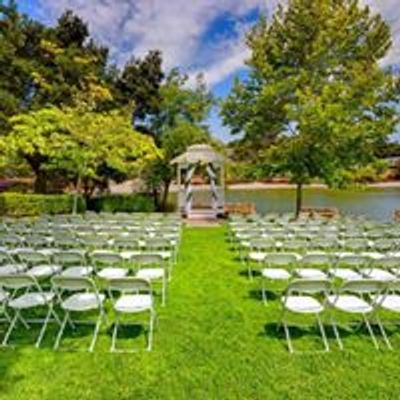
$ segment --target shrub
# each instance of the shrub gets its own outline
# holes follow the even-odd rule
[[[154,212],[154,207],[152,199],[148,196],[143,194],[132,194],[130,195],[109,195],[93,198],[87,201],[87,209],[91,211],[100,212]]]
[[[15,216],[15,217],[24,216],[34,216],[42,214],[64,214],[71,213],[73,209],[73,196],[69,195],[49,195],[27,194],[15,193],[9,192],[0,194],[0,215]],[[81,212],[85,211],[85,207],[83,199],[80,198],[78,202],[78,211]]]

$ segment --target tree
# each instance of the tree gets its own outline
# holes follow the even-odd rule
[[[360,7],[358,0],[290,0],[286,7],[280,6],[271,21],[260,20],[247,37],[252,56],[248,62],[251,77],[245,82],[236,82],[231,94],[223,105],[222,114],[225,123],[231,126],[234,132],[243,132],[246,139],[254,143],[254,147],[264,144],[264,149],[257,154],[264,164],[258,169],[265,174],[287,174],[296,185],[296,216],[298,216],[302,205],[302,186],[313,179],[320,179],[329,185],[343,185],[349,175],[347,171],[371,162],[374,158],[376,144],[393,132],[396,122],[394,104],[398,98],[397,81],[391,71],[380,69],[379,62],[387,53],[391,45],[390,29],[379,15],[372,15],[368,7]]]
[[[163,153],[163,157],[155,162],[147,173],[147,183],[153,194],[156,207],[165,210],[167,203],[170,185],[174,176],[174,170],[170,163],[173,158],[185,151],[188,146],[212,141],[204,122],[213,103],[213,99],[203,82],[200,76],[193,88],[187,85],[187,76],[180,74],[178,70],[171,70],[165,82],[160,89],[160,98],[159,111],[153,118],[150,128],[156,143]]]
[[[0,133],[5,132],[11,128],[7,120],[11,116],[51,105],[60,106],[72,106],[77,93],[88,90],[89,86],[101,86],[111,88],[113,82],[109,80],[107,64],[108,49],[97,45],[89,38],[86,24],[77,16],[70,11],[66,11],[60,18],[56,27],[47,27],[40,23],[32,20],[18,12],[15,2],[11,2],[7,5],[0,5]],[[107,103],[98,105],[102,110],[107,108]]]
[[[151,138],[133,131],[128,118],[126,114],[116,111],[105,113],[98,113],[80,108],[68,108],[63,110],[55,107],[51,107],[13,117],[11,122],[13,127],[10,133],[2,138],[0,145],[8,164],[26,162],[31,168],[36,177],[35,184],[35,192],[45,192],[46,177],[50,173],[56,171],[61,172],[72,182],[78,191],[84,186],[85,190],[85,195],[90,196],[98,184],[107,185],[111,171],[125,179],[137,176],[147,164],[154,161],[160,154]]]
[[[148,123],[148,119],[153,117],[160,111],[160,90],[164,75],[162,68],[162,59],[160,51],[151,51],[142,59],[133,57],[125,66],[121,74],[115,82],[116,95],[115,96],[121,105],[135,104],[132,113],[132,121],[135,127],[140,130],[145,132],[149,132]]]

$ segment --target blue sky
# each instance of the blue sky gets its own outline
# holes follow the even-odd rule
[[[109,47],[114,61],[121,65],[132,55],[141,56],[151,49],[160,49],[163,53],[166,69],[177,66],[193,77],[199,72],[203,73],[210,88],[217,97],[225,97],[229,92],[234,76],[245,76],[244,60],[249,56],[244,41],[244,35],[259,17],[260,13],[271,13],[276,6],[279,0],[17,0],[20,10],[47,24],[53,24],[66,7],[72,9],[88,22],[91,33],[95,38]],[[391,25],[395,37],[393,49],[384,62],[386,64],[398,63],[400,59],[400,13],[399,0],[362,0],[381,13]],[[212,133],[219,138],[225,140],[230,140],[229,128],[222,127],[218,114],[213,113],[209,120]]]

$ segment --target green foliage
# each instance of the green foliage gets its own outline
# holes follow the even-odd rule
[[[53,107],[39,110],[11,118],[13,129],[0,139],[0,148],[4,157],[3,163],[16,163],[23,161],[27,162],[38,179],[44,174],[63,171],[75,184],[79,178],[84,184],[91,193],[99,182],[107,183],[109,178],[122,179],[137,176],[146,165],[154,160],[159,154],[151,138],[133,131],[128,116],[121,112],[113,111],[106,113],[98,113],[80,108],[70,108],[63,110]]]
[[[73,197],[69,195],[48,195],[24,194],[8,192],[0,194],[0,215],[5,216],[12,216],[16,217],[25,216],[35,216],[43,214],[62,214],[71,213],[73,208]],[[78,211],[82,213],[85,209],[85,203],[81,198],[78,203]]]
[[[234,132],[244,132],[245,139],[251,142],[257,151],[258,161],[264,163],[262,169],[266,175],[277,174],[287,174],[298,186],[317,178],[331,186],[340,185],[346,172],[373,162],[378,144],[392,134],[398,121],[394,105],[399,95],[397,78],[388,71],[382,70],[378,63],[387,53],[391,45],[390,29],[379,15],[373,15],[369,9],[352,0],[289,0],[287,7],[280,6],[270,23],[262,19],[249,34],[248,41],[252,56],[248,62],[251,73],[249,79],[243,83],[237,82],[230,96],[223,105],[222,113],[225,123],[231,125]],[[264,154],[258,150],[267,144]]]
[[[87,209],[91,211],[102,212],[154,212],[154,205],[152,199],[145,195],[139,194],[133,194],[131,195],[104,195],[99,197],[95,197],[87,201]]]
[[[160,90],[160,112],[153,118],[150,130],[154,136],[157,144],[162,151],[163,157],[155,160],[145,174],[145,181],[154,196],[156,207],[164,210],[166,209],[170,183],[174,176],[174,169],[170,164],[171,160],[185,151],[188,146],[201,143],[207,143],[211,141],[207,128],[203,123],[208,114],[213,103],[213,99],[200,76],[195,86],[190,88],[187,84],[187,76],[179,74],[178,70],[172,70]]]

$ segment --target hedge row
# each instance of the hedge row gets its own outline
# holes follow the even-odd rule
[[[87,205],[87,210],[98,212],[151,212],[155,211],[154,205],[152,200],[150,197],[143,194],[134,194],[130,195],[110,195],[97,197],[92,199],[88,200]]]
[[[8,192],[0,194],[0,215],[17,217],[26,216],[34,216],[42,214],[67,214],[72,212],[73,208],[73,196],[69,195],[43,195],[14,193]],[[154,211],[154,207],[151,197],[140,194],[134,194],[132,195],[110,195],[98,197],[88,200],[87,206],[82,198],[79,199],[78,206],[78,212],[83,212],[86,210],[98,212],[150,212]]]
[[[0,215],[4,215],[17,217],[24,216],[33,216],[43,214],[60,214],[71,213],[73,209],[73,196],[69,195],[42,195],[32,194],[10,193],[2,193],[0,196]],[[79,198],[78,207],[78,211],[82,213],[85,209],[83,200]]]

